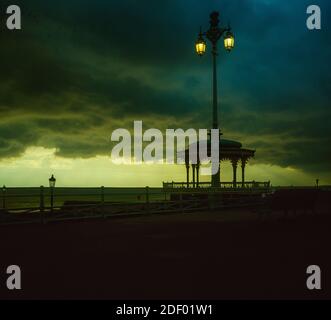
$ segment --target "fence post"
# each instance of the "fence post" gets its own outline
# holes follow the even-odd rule
[[[182,214],[184,212],[183,207],[183,195],[181,192],[179,195],[180,205],[180,209]]]
[[[7,189],[5,185],[4,185],[2,189],[2,201],[3,203],[2,204],[4,212],[6,209],[6,195]]]
[[[41,218],[41,222],[43,223],[47,222],[45,221],[44,208],[44,187],[42,186],[40,186],[40,210]]]
[[[104,202],[105,198],[104,197],[104,186],[102,186],[101,189],[101,203],[102,217],[105,218],[105,213]]]
[[[148,214],[150,212],[150,208],[149,203],[150,205],[149,196],[149,188],[150,187],[146,186],[146,205]]]

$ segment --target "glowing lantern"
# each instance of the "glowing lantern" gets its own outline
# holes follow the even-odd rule
[[[206,50],[206,43],[203,38],[202,33],[200,33],[199,36],[198,40],[196,42],[196,46],[195,44],[197,54],[200,56],[203,56],[205,54]]]
[[[234,47],[235,42],[234,35],[229,31],[228,31],[225,36],[224,40],[224,44],[225,48],[227,51],[231,51]]]

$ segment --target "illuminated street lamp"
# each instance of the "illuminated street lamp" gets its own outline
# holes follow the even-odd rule
[[[234,47],[235,42],[234,35],[233,36],[232,32],[228,31],[225,36],[224,41],[224,45],[226,50],[230,52]]]
[[[234,48],[235,41],[234,36],[232,32],[230,27],[225,28],[219,27],[219,12],[212,12],[210,15],[210,28],[205,32],[200,31],[200,33],[195,45],[196,49],[196,53],[200,56],[204,55],[206,51],[206,43],[203,37],[205,37],[211,42],[212,46],[213,68],[213,116],[212,129],[219,129],[218,116],[218,102],[217,79],[217,57],[218,53],[217,46],[218,42],[222,37],[224,40],[224,45],[225,49],[229,52]],[[212,175],[212,187],[220,187],[220,170],[218,170],[216,175]]]
[[[50,193],[51,197],[51,212],[53,212],[54,196],[54,190],[56,182],[56,180],[54,176],[53,174],[49,180]]]
[[[206,50],[206,43],[204,39],[203,40],[203,35],[200,29],[200,33],[197,41],[196,42],[196,51],[199,56],[203,56],[205,54]]]

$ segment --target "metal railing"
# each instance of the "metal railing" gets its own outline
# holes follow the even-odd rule
[[[257,189],[261,188],[263,189],[267,189],[271,187],[271,185],[270,181],[264,182],[252,181],[248,181],[243,183],[241,182],[221,182],[220,185],[219,189]],[[187,183],[188,182],[164,182],[163,184],[163,188],[166,189],[174,189],[181,188],[185,189],[206,188],[212,188],[211,183],[212,182],[194,182],[196,183],[191,182]]]
[[[169,190],[162,188],[107,188],[103,187],[97,188],[54,188],[53,191],[49,188],[39,187],[41,188],[8,188],[0,194],[0,223],[33,222],[40,222],[89,218],[130,215],[140,215],[154,213],[181,212],[186,212],[198,210],[207,210],[229,205],[229,202],[225,203],[220,195],[219,190],[197,189],[184,190],[184,189]],[[235,198],[232,204],[243,206],[248,205],[255,201],[259,201],[259,197],[255,197],[253,193],[249,197],[241,198]],[[239,193],[233,192],[234,197]]]
[[[52,189],[41,186],[40,188],[9,188],[3,189],[0,193],[0,210],[9,210],[13,211],[22,210],[47,210],[52,209],[52,199],[53,201],[53,208],[66,206],[68,202],[76,202],[103,203],[108,202],[115,203],[119,203],[123,202],[128,203],[140,203],[151,198],[154,201],[164,199],[165,192],[160,188],[107,188],[103,187],[95,188],[56,188]]]

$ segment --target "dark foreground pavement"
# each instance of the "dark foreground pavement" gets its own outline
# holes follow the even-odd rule
[[[262,221],[254,219],[242,219],[243,212],[225,212],[143,217],[117,220],[111,219],[54,223],[45,225],[0,226],[0,298],[25,299],[255,299],[280,299],[331,298],[331,215],[302,216],[288,219],[273,218]],[[22,272],[22,291],[9,292],[6,288],[6,267],[13,264],[20,265]],[[320,265],[322,272],[322,291],[309,291],[306,287],[306,268],[310,265]]]

